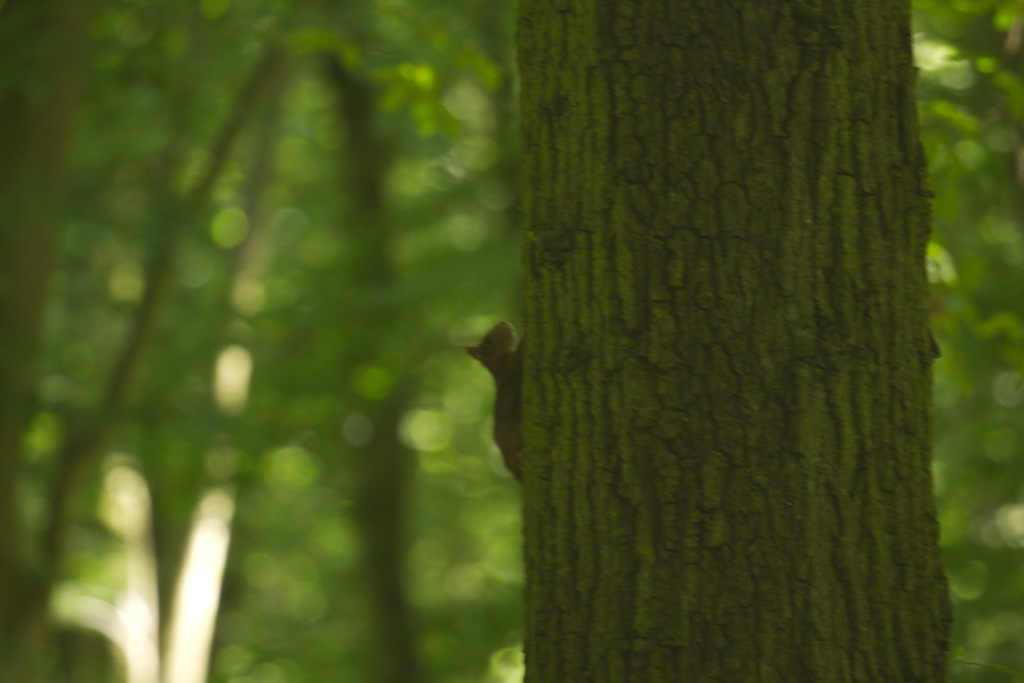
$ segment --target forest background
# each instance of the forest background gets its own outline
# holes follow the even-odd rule
[[[512,5],[465,0],[381,0],[353,4],[292,0],[115,1],[74,3],[77,10],[53,22],[10,0],[0,4],[0,216],[38,221],[53,240],[23,248],[54,255],[28,273],[50,275],[41,299],[19,298],[42,327],[30,401],[0,405],[5,424],[19,424],[23,456],[4,465],[3,491],[14,512],[0,526],[11,542],[0,555],[0,570],[34,566],[49,594],[58,634],[37,680],[100,681],[115,672],[142,683],[161,666],[188,682],[210,648],[209,681],[257,683],[321,681],[516,681],[521,674],[521,573],[518,493],[489,438],[490,378],[460,351],[498,318],[518,320],[519,274]],[[921,0],[915,7],[920,113],[933,186],[935,231],[928,252],[936,339],[936,480],[946,562],[956,609],[952,681],[1006,681],[1024,670],[1024,195],[1024,13],[1018,2]],[[4,628],[19,630],[33,597],[31,591],[2,600]],[[25,115],[56,83],[66,89],[58,117]],[[0,348],[17,368],[33,349]],[[29,168],[48,183],[19,186]],[[0,258],[15,273],[12,248]],[[28,92],[28,105],[7,95]]]

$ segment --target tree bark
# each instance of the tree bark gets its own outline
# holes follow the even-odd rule
[[[527,325],[524,482],[527,681],[943,681],[951,610],[940,555],[931,479],[931,354],[924,254],[930,223],[925,159],[918,141],[908,2],[751,3],[732,13],[720,4],[643,0],[626,3],[521,1],[519,36],[523,149]]]

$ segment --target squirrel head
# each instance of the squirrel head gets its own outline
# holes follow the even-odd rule
[[[477,346],[471,347],[464,347],[468,354],[486,365],[502,356],[513,352],[516,348],[518,339],[514,329],[508,322],[500,321],[486,333]]]

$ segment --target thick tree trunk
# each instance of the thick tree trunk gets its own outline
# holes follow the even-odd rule
[[[931,481],[931,360],[924,253],[930,223],[925,162],[917,136],[908,3],[883,0],[820,3],[758,2],[730,12],[722,4],[645,0],[626,3],[521,1],[519,38],[526,222],[527,320],[524,493],[527,577],[526,681],[943,681],[950,613],[940,555]]]

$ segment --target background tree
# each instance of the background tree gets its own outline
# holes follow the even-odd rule
[[[514,494],[478,456],[486,450],[486,384],[456,349],[497,309],[513,307],[508,289],[516,264],[507,226],[512,184],[499,161],[498,91],[509,92],[494,47],[471,36],[453,45],[451,12],[472,16],[459,6],[418,4],[391,15],[323,12],[314,4],[107,4],[88,28],[95,41],[90,84],[71,150],[69,214],[55,231],[61,261],[53,296],[22,301],[25,310],[49,321],[38,382],[24,382],[32,402],[9,462],[22,464],[5,500],[29,550],[11,564],[44,587],[34,605],[56,598],[57,638],[26,656],[36,669],[27,680],[56,675],[99,680],[114,662],[81,625],[106,633],[130,660],[121,632],[133,601],[143,596],[169,632],[175,592],[209,491],[219,490],[238,507],[218,627],[227,648],[214,654],[213,678],[289,676],[290,680],[315,680],[325,670],[344,670],[360,680],[389,680],[374,652],[402,645],[369,624],[409,621],[392,589],[407,584],[405,519],[416,519],[415,592],[422,624],[438,624],[428,646],[407,642],[403,649],[433,671],[501,672],[514,664],[490,661],[492,653],[514,643],[516,578],[514,519]],[[94,514],[128,491],[100,470],[105,462],[111,473],[134,467],[151,494],[159,603],[134,582],[121,535]],[[382,461],[397,462],[423,486],[417,499],[393,481],[387,506],[371,487],[389,483],[364,471]],[[332,102],[339,87],[322,63],[341,64],[364,89],[346,88],[339,117]],[[366,577],[389,577],[388,602],[362,600]],[[19,48],[35,50],[8,3],[1,16]],[[24,628],[25,593],[10,587],[20,600],[3,604],[13,623]],[[424,279],[427,263],[436,263],[453,277]],[[364,182],[346,171],[372,167],[384,169]],[[387,141],[382,158],[366,148],[370,139]],[[429,64],[419,41],[430,37]],[[413,468],[416,451],[429,465]],[[338,191],[340,167],[349,181]]]
[[[50,284],[56,268],[58,223],[66,219],[61,201],[66,187],[65,164],[84,78],[81,66],[87,53],[89,28],[97,3],[39,2],[13,2],[5,6],[0,38],[6,46],[0,57],[3,86],[0,90],[0,152],[4,160],[0,167],[0,325],[0,547],[0,604],[11,606],[0,617],[0,659],[11,663],[10,676],[31,676],[30,652],[41,637],[46,588],[42,573],[29,571],[29,543],[19,527],[18,486],[20,442],[33,410],[33,391],[42,343],[42,328]],[[18,34],[35,36],[33,44],[17,39]],[[59,56],[52,47],[55,43],[63,46],[65,53]]]
[[[930,228],[925,158],[918,138],[908,4],[887,2],[827,3],[816,8],[764,2],[734,14],[715,7],[652,0],[625,5],[521,3],[519,43],[527,248],[527,348],[525,499],[527,598],[526,661],[529,681],[728,679],[733,680],[944,681],[950,615],[939,547],[931,478],[931,365],[925,249]]]

